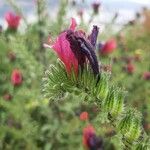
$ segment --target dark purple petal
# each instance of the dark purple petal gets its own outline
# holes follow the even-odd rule
[[[91,150],[93,148],[96,147],[96,135],[95,134],[89,138],[88,143]]]
[[[98,137],[94,134],[93,135],[89,137],[88,143],[89,147],[90,150],[103,150],[103,142],[102,138]]]
[[[66,38],[67,38],[70,44],[70,47],[72,51],[73,51],[79,62],[79,66],[80,65],[82,66],[85,62],[85,58],[87,58],[88,59],[93,70],[93,72],[95,75],[99,74],[99,68],[97,58],[93,47],[88,40],[85,40],[84,37],[78,36],[80,35],[71,31],[68,31]]]
[[[98,51],[101,56],[102,47],[103,49],[104,45],[102,42],[99,42],[97,45]]]
[[[70,44],[70,47],[78,61],[79,65],[80,65],[81,69],[83,69],[85,61],[86,61],[86,57],[85,56],[80,50],[80,45],[77,41],[77,37],[75,36],[73,31],[69,30],[68,31],[68,32],[66,36],[66,37],[68,40]]]
[[[91,35],[89,36],[89,40],[95,49],[96,44],[99,31],[99,28],[98,27],[94,25],[92,31]]]
[[[82,52],[88,59],[93,70],[93,72],[95,75],[99,74],[99,67],[96,55],[92,45],[87,41],[83,38],[79,37],[78,40],[78,41],[80,44],[80,51],[82,51]]]

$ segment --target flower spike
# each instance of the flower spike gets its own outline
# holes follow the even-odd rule
[[[44,44],[44,47],[48,48],[52,48],[56,52],[58,56],[64,64],[67,72],[70,75],[72,71],[72,69],[77,77],[78,75],[79,68],[80,66],[82,71],[84,67],[87,62],[88,59],[89,61],[89,62],[93,71],[94,75],[98,75],[99,73],[99,68],[97,59],[96,55],[94,51],[94,46],[95,48],[98,32],[98,27],[96,26],[93,27],[93,30],[91,36],[90,34],[90,39],[86,38],[85,32],[81,30],[75,30],[77,23],[76,25],[76,20],[73,18],[72,18],[70,27],[59,35],[55,41],[52,45]]]

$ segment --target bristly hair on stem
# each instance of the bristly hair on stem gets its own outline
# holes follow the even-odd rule
[[[43,81],[44,88],[43,89],[44,95],[50,99],[57,100],[62,97],[68,92],[76,95],[76,93],[80,94],[81,93],[87,93],[89,98],[90,96],[92,100],[93,98],[93,103],[97,103],[97,106],[101,108],[104,112],[108,114],[108,119],[111,125],[116,129],[116,133],[121,134],[122,138],[121,139],[125,149],[149,150],[150,147],[149,142],[149,138],[144,131],[141,125],[141,114],[136,110],[132,108],[126,108],[124,102],[125,92],[121,89],[115,86],[112,86],[109,79],[110,79],[110,74],[102,72],[101,73],[101,77],[98,82],[97,79],[93,73],[91,67],[87,66],[89,65],[84,66],[84,70],[79,69],[79,71],[78,78],[75,78],[74,72],[72,72],[71,77],[67,75],[64,65],[60,60],[58,60],[58,64],[55,66],[51,65],[49,70],[46,73],[45,77]]]

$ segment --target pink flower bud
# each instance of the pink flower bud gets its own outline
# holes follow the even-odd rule
[[[16,30],[18,28],[20,21],[21,17],[18,15],[16,15],[11,12],[7,12],[5,15],[5,19],[7,22],[9,30],[10,29]]]
[[[21,71],[17,69],[14,69],[11,75],[11,82],[14,86],[18,86],[22,84],[22,81],[23,79]]]
[[[132,63],[128,63],[126,67],[127,71],[129,74],[133,74],[135,71],[135,67]]]
[[[88,112],[84,111],[86,112],[82,112],[80,115],[80,120],[85,121],[89,119],[89,115]]]
[[[117,44],[115,39],[111,39],[109,40],[103,45],[101,45],[100,50],[100,54],[105,55],[107,55],[111,53],[117,48]]]
[[[144,72],[143,75],[143,79],[148,80],[150,80],[150,72]]]

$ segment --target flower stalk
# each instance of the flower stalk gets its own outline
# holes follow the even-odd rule
[[[87,101],[87,103],[96,103],[99,108],[105,113],[107,113],[109,123],[112,125],[116,133],[121,134],[121,140],[125,150],[137,149],[144,150],[149,150],[149,138],[147,141],[147,136],[142,127],[141,120],[141,114],[136,110],[132,108],[127,108],[124,103],[125,96],[125,92],[121,89],[116,86],[112,85],[110,81],[110,74],[99,71],[98,67],[99,68],[96,56],[94,50],[94,45],[91,44],[90,41],[96,40],[95,36],[91,36],[93,40],[86,39],[86,35],[81,32],[77,31],[73,28],[73,30],[68,30],[62,33],[57,39],[55,43],[52,47],[58,54],[61,60],[58,60],[58,64],[55,66],[51,65],[49,70],[46,73],[44,80],[43,79],[44,85],[43,91],[46,97],[50,99],[56,100],[63,96],[67,93],[76,94],[81,95],[79,94],[85,93]],[[78,71],[73,67],[73,63],[72,61],[71,68],[68,73],[67,64],[71,62],[66,60],[71,56],[77,61]],[[68,55],[64,52],[67,51],[73,55],[69,55]],[[61,42],[60,37],[63,36],[63,42]],[[62,60],[62,56],[65,56]],[[73,21],[71,25],[73,26]],[[63,44],[67,44],[64,46]],[[97,31],[96,36],[97,38]],[[81,60],[82,55],[82,62]],[[62,48],[65,47],[65,49]]]

